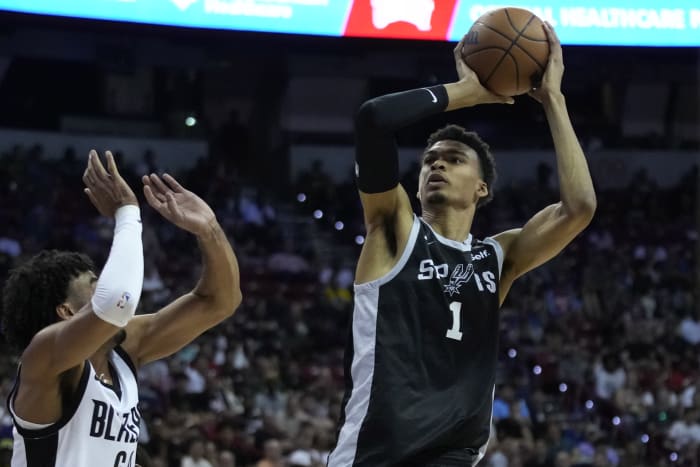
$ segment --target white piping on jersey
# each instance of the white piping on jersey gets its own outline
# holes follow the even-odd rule
[[[356,293],[365,291],[372,288],[377,288],[393,279],[403,268],[407,262],[414,248],[417,237],[420,230],[420,224],[417,216],[414,213],[413,225],[409,234],[409,237],[401,256],[397,263],[389,272],[377,279],[367,282],[354,284],[354,289]]]
[[[372,387],[374,379],[378,308],[379,296],[379,287],[372,288],[368,287],[360,294],[356,294],[352,323],[353,345],[353,358],[351,366],[352,392],[345,406],[345,419],[338,436],[338,440],[335,448],[330,454],[328,460],[328,467],[350,467],[355,463],[359,435],[369,407]],[[372,285],[369,283],[361,285]]]
[[[47,428],[53,425],[53,423],[45,424],[40,424],[27,421],[19,417],[14,411],[11,406],[12,414],[17,425],[24,429],[33,430],[39,430]]]
[[[497,256],[498,264],[499,280],[501,275],[504,257],[503,249],[498,241],[491,237],[487,237],[483,239],[483,243],[489,244],[493,246]]]
[[[431,225],[422,218],[420,218],[420,221],[430,228],[430,229],[438,241],[443,244],[460,250],[464,252],[471,251],[472,239],[471,232],[464,241],[461,242],[454,240],[449,239],[441,235],[434,230]]]
[[[492,427],[493,427],[493,405],[495,397],[495,384],[492,390],[491,415],[489,425],[489,436],[484,444],[479,448],[478,452],[478,456],[472,465],[473,467],[485,456],[489,442],[491,438],[494,434]]]

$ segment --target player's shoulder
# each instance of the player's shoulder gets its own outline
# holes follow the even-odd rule
[[[514,228],[516,229],[511,229],[486,237],[482,240],[492,244],[496,244],[502,251],[507,252],[514,241],[522,230],[521,228]]]

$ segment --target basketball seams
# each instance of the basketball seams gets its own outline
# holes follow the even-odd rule
[[[511,18],[509,13],[508,8],[504,8],[504,13],[508,22],[516,33],[518,34],[515,40],[520,37],[532,22],[536,16],[530,12],[531,15],[522,29],[518,29]]]
[[[518,31],[518,30],[513,24],[511,20],[507,9],[505,9],[505,14],[509,22],[513,28],[517,33],[516,38],[510,38],[511,43],[507,50],[506,49],[503,55],[495,65],[484,82],[487,83],[502,63],[506,56],[510,56],[516,65],[516,89],[519,82],[518,70],[517,65],[517,61],[510,53],[510,51],[517,42],[521,36],[523,32],[532,22],[536,17],[533,13],[525,25],[522,31]],[[537,61],[535,62],[539,65]]]
[[[516,47],[530,58],[544,71],[545,67],[546,69],[546,64],[543,65],[539,60],[532,55],[529,51],[518,44],[515,44]]]
[[[538,17],[532,13],[527,23],[523,26],[522,30],[518,30],[511,17],[508,8],[504,9],[506,18],[511,26],[518,34],[513,40],[513,44],[517,47],[528,56],[543,70],[546,68],[546,64],[543,64],[536,58],[526,49],[517,43],[521,37],[531,41],[536,42],[547,42],[547,39],[536,39],[525,35],[525,32],[531,24]]]
[[[525,85],[535,74],[540,74],[547,68],[540,56],[546,51],[543,47],[548,48],[548,40],[533,37],[528,33],[535,33],[537,25],[541,26],[541,21],[536,15],[529,11],[516,8],[503,8],[499,15],[485,15],[477,20],[472,27],[477,30],[481,29],[485,35],[484,41],[492,43],[478,49],[478,42],[470,45],[468,54],[463,56],[467,60],[480,68],[479,73],[486,75],[483,84],[487,86],[489,82],[494,81],[494,85],[504,93],[520,92],[521,81]],[[515,65],[511,68],[504,61],[507,54]],[[529,79],[526,75],[521,79],[520,63],[524,73],[530,74]],[[505,76],[514,73],[509,85]],[[515,23],[516,18],[523,28],[518,28]],[[515,85],[516,91],[508,90],[511,85]],[[486,67],[491,63],[491,70]],[[498,80],[494,80],[494,76],[498,76]],[[482,73],[487,69],[489,73]]]
[[[508,49],[496,46],[488,46],[482,49],[472,48],[470,55],[473,53],[492,48],[497,48],[502,50],[507,53],[509,53],[514,44],[519,49],[527,55],[539,66],[544,70],[546,66],[542,64],[527,50],[515,42],[521,37],[516,37],[516,39],[513,39],[499,30],[494,28],[489,25],[479,21],[474,23],[497,34],[510,41],[511,45]],[[525,36],[521,36],[529,40],[533,40]]]
[[[479,49],[475,49],[471,50],[469,54],[465,58],[465,60],[468,60],[471,56],[476,54],[480,52],[494,49],[501,50],[507,53],[509,50],[509,48],[494,45],[490,45]]]

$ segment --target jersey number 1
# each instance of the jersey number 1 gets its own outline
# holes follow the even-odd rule
[[[461,311],[462,303],[455,301],[450,303],[449,308],[452,313],[452,328],[447,330],[446,337],[454,340],[461,341],[463,334],[460,329],[461,325]]]

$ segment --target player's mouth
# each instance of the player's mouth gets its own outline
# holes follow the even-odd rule
[[[447,184],[447,179],[442,175],[438,173],[433,173],[428,177],[427,181],[427,185],[430,186],[439,186],[445,184]]]

